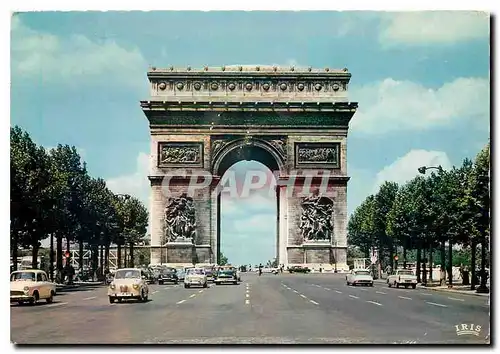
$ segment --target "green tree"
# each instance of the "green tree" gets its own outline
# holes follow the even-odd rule
[[[223,266],[229,264],[228,258],[225,256],[224,256],[222,252],[220,252],[219,261],[219,265]]]
[[[379,257],[378,261],[381,266],[383,259],[387,257],[392,268],[393,266],[393,257],[395,244],[393,238],[387,234],[387,217],[393,206],[398,191],[398,187],[397,183],[391,182],[384,182],[375,196],[373,202],[373,230],[376,238],[376,242],[379,253]]]
[[[125,220],[125,228],[124,226],[125,242],[129,244],[130,266],[134,267],[134,245],[138,244],[143,241],[146,235],[148,220],[148,212],[144,205],[136,198],[132,197],[124,202]]]

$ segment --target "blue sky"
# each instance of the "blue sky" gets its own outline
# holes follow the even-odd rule
[[[139,101],[148,95],[146,72],[149,66],[164,67],[171,65],[185,67],[217,66],[235,64],[268,64],[341,68],[347,67],[352,74],[350,100],[359,102],[359,109],[351,122],[348,143],[348,172],[351,177],[348,188],[348,208],[350,213],[385,180],[403,182],[415,176],[417,167],[426,164],[441,164],[446,167],[458,164],[466,157],[474,157],[489,138],[489,18],[481,13],[420,12],[410,13],[354,12],[97,12],[66,13],[48,12],[18,14],[12,19],[11,66],[11,122],[29,131],[37,143],[50,147],[62,143],[77,146],[87,163],[91,174],[105,178],[113,192],[134,194],[148,205],[148,180],[149,133],[147,121],[139,107]],[[225,200],[223,205],[222,250],[235,263],[264,262],[275,256],[275,200],[267,195],[256,194],[251,199]],[[233,167],[239,171],[264,168],[257,163],[243,162]]]

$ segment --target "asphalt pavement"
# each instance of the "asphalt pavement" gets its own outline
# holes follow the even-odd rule
[[[260,278],[257,274],[242,273],[243,282],[238,285],[210,285],[208,289],[196,288],[186,289],[181,285],[151,285],[148,303],[128,302],[109,304],[105,287],[58,294],[52,304],[41,303],[34,306],[11,304],[11,341],[18,344],[312,344],[488,344],[490,324],[488,297],[443,293],[421,289],[388,288],[385,284],[376,283],[374,287],[354,287],[345,285],[345,274],[263,274]],[[462,324],[481,326],[481,330],[470,334],[457,335],[457,328],[462,329]]]

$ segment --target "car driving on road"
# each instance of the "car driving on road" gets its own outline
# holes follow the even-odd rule
[[[20,305],[27,301],[30,305],[34,305],[38,300],[45,299],[47,303],[51,303],[56,292],[56,286],[54,283],[50,282],[45,271],[33,269],[31,270],[15,271],[10,274],[10,302],[18,302]]]
[[[160,270],[158,276],[158,284],[161,285],[168,282],[176,284],[178,284],[179,279],[178,278],[177,271],[175,268],[167,267],[167,268]]]
[[[204,269],[202,268],[190,268],[188,269],[187,269],[184,281],[184,286],[185,288],[189,288],[192,286],[203,286],[201,287],[206,288],[208,287],[208,283],[206,274]]]
[[[109,302],[112,303],[116,300],[120,302],[125,299],[135,299],[139,301],[146,302],[148,299],[149,290],[146,275],[143,270],[136,268],[124,268],[116,271],[114,279],[108,287],[108,292]]]
[[[398,288],[403,285],[406,289],[411,286],[414,289],[416,289],[417,282],[417,278],[411,270],[405,269],[401,269],[393,272],[393,274],[389,275],[387,279],[387,283],[389,287],[394,286]]]
[[[354,285],[352,286],[360,285],[364,285],[373,286],[373,278],[369,270],[365,270],[355,269],[346,275],[346,281],[347,285]]]
[[[238,279],[235,268],[222,268],[220,269],[219,269],[216,275],[215,282],[216,286],[224,283],[231,283],[235,285],[239,284],[238,283]]]

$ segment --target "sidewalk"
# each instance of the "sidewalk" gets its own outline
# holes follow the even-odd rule
[[[470,295],[475,296],[481,296],[486,297],[490,295],[491,294],[476,293],[476,291],[474,290],[470,290],[470,286],[468,285],[455,285],[450,289],[447,285],[445,286],[422,286],[424,285],[418,283],[417,288],[425,289],[433,291],[438,291],[442,292],[455,293]],[[373,281],[376,283],[380,283],[387,284],[387,280],[385,279],[377,279]]]

